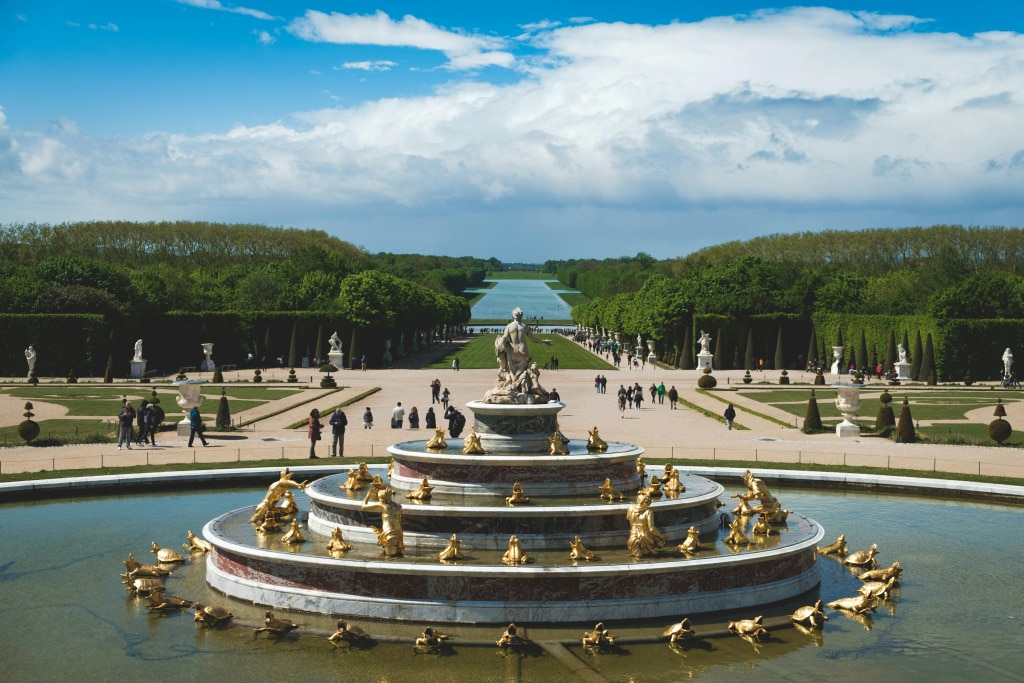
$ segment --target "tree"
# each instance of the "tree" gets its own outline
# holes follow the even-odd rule
[[[818,347],[818,343],[815,330],[812,325],[807,354],[807,362],[809,363],[813,362],[817,363],[819,356]]]
[[[783,349],[783,332],[782,327],[780,324],[778,331],[774,357],[774,369],[782,369],[785,367]]]
[[[922,381],[926,381],[930,384],[934,384],[935,380],[935,358],[931,333],[927,333],[920,374]]]
[[[897,441],[901,443],[913,443],[917,441],[917,437],[909,405],[908,399],[905,398],[903,402],[900,415],[897,424]]]
[[[890,371],[895,373],[894,365],[898,357],[896,346],[895,335],[894,330],[890,328],[887,347],[885,367],[886,371]]]
[[[803,432],[809,434],[821,432],[824,429],[821,421],[820,412],[816,401],[815,392],[812,388],[808,402],[803,425]]]
[[[299,365],[299,352],[298,329],[298,321],[293,322],[293,323],[288,355],[287,363],[290,368],[293,368]]]
[[[680,368],[686,370],[693,369],[694,365],[693,360],[692,337],[691,327],[686,327],[684,334],[683,345],[678,363]]]
[[[910,373],[912,378],[917,381],[923,381],[928,378],[921,376],[921,369],[923,365],[923,348],[920,330],[917,330],[914,343],[913,354],[911,360],[911,369]]]

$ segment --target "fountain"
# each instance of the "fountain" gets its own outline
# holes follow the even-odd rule
[[[706,478],[665,469],[666,489],[656,475],[648,479],[637,444],[602,441],[594,427],[588,440],[563,438],[557,426],[563,403],[549,400],[525,346],[530,333],[518,311],[497,344],[499,379],[483,400],[465,404],[475,419],[464,446],[447,444],[440,429],[433,440],[396,443],[388,449],[393,459],[387,475],[353,471],[299,484],[285,471],[256,512],[247,507],[209,521],[202,533],[214,548],[207,563],[207,583],[227,595],[267,606],[312,612],[398,620],[480,623],[523,622],[548,623],[645,618],[724,611],[786,600],[814,589],[820,582],[815,550],[824,533],[814,521],[785,511],[752,474],[736,512],[741,525],[750,530],[758,512],[768,513],[772,531],[740,546],[720,544],[722,486]],[[298,550],[254,529],[276,505],[275,488],[301,487],[311,500],[307,523],[311,541]],[[326,542],[337,533],[355,548],[345,553],[330,553]],[[693,528],[700,538],[702,549],[685,553],[675,547],[689,537]],[[464,558],[444,561],[437,559],[457,539]],[[594,559],[580,562],[574,543],[593,552]],[[429,481],[429,497],[421,495]]]

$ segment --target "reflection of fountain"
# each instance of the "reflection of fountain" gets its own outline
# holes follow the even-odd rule
[[[837,389],[836,406],[844,417],[843,421],[836,426],[836,433],[838,437],[859,437],[861,428],[855,423],[856,413],[861,406],[860,391],[860,385],[840,383],[835,385]]]
[[[202,398],[200,394],[201,386],[206,380],[185,380],[173,382],[178,388],[179,395],[175,397],[175,401],[182,410],[185,415],[184,419],[178,423],[177,432],[178,436],[188,436],[190,430],[189,421],[189,412],[194,407],[198,407],[202,402]]]

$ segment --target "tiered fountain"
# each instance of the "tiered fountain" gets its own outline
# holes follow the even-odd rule
[[[815,550],[824,532],[815,522],[792,513],[774,520],[772,535],[751,535],[752,544],[727,545],[720,538],[723,516],[718,510],[724,487],[708,479],[679,472],[662,491],[644,469],[639,445],[602,441],[594,428],[589,440],[563,438],[556,417],[565,404],[549,399],[525,350],[528,331],[516,317],[496,343],[500,366],[498,382],[483,400],[466,404],[475,417],[468,437],[456,446],[445,443],[440,429],[432,440],[403,442],[391,446],[392,466],[372,481],[369,469],[325,477],[309,484],[308,542],[300,546],[283,543],[280,535],[253,530],[286,489],[297,486],[285,472],[268,495],[269,505],[237,510],[210,521],[203,533],[213,546],[206,577],[212,587],[234,597],[279,608],[397,620],[466,623],[562,623],[675,616],[720,611],[780,601],[814,589],[820,583]],[[649,493],[653,493],[647,518],[661,537],[652,547],[632,542],[645,532],[639,520]],[[694,528],[703,548],[687,555],[676,548]],[[346,551],[326,549],[333,534],[354,547]]]

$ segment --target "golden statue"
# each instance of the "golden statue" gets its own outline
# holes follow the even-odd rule
[[[453,532],[446,547],[438,553],[438,558],[440,562],[450,562],[464,559],[464,555],[462,551],[462,542]]]
[[[187,543],[183,543],[183,549],[186,551],[191,553],[196,552],[206,553],[212,550],[211,544],[207,541],[197,536],[192,530],[187,530]]]
[[[307,539],[302,534],[300,525],[298,520],[292,520],[288,530],[281,538],[281,543],[292,544],[298,544],[305,543]]]
[[[272,514],[268,514],[261,523],[257,526],[256,531],[261,534],[278,533],[281,529],[281,525]]]
[[[834,543],[824,546],[819,546],[818,551],[819,555],[841,555],[845,556],[847,553],[847,548],[845,534],[841,534]]]
[[[158,562],[167,564],[174,563],[181,563],[185,562],[185,557],[173,549],[166,548],[162,548],[155,542],[151,542],[151,552],[155,554]]]
[[[758,513],[758,520],[752,528],[752,533],[755,535],[766,536],[780,533],[779,531],[770,526],[768,522],[767,515],[764,513]]]
[[[586,548],[578,535],[576,535],[570,543],[571,550],[569,556],[571,560],[576,561],[580,560],[593,561],[597,559],[596,553]]]
[[[896,577],[894,576],[886,581],[866,581],[856,592],[869,597],[884,600],[888,600],[891,592],[896,582]]]
[[[192,601],[165,593],[161,590],[153,590],[149,593],[147,610],[153,612],[166,612],[188,608],[193,605]]]
[[[678,550],[684,555],[689,558],[693,557],[699,554],[702,548],[699,533],[696,527],[691,526],[688,531],[687,538],[677,546]]]
[[[653,498],[661,498],[663,495],[662,488],[662,482],[656,475],[652,475],[649,484],[638,492],[643,493]]]
[[[290,490],[286,490],[278,503],[274,508],[274,514],[277,519],[283,519],[294,515],[299,509],[293,494]]]
[[[606,478],[604,484],[599,487],[601,499],[606,501],[621,500],[625,497],[622,493],[616,492],[612,484],[610,478]]]
[[[357,469],[354,468],[349,470],[347,480],[343,483],[339,485],[339,489],[350,491],[356,491],[366,486],[366,483],[362,482],[359,478]]]
[[[369,472],[367,464],[364,462],[360,462],[357,467],[357,476],[360,481],[367,483],[372,482],[376,477]]]
[[[502,562],[507,565],[514,566],[529,562],[529,558],[527,554],[523,552],[517,535],[511,535],[509,541],[508,550],[502,555]]]
[[[839,611],[850,612],[856,614],[863,614],[873,609],[876,604],[876,600],[866,595],[860,594],[855,596],[837,599],[828,603],[829,608]]]
[[[226,608],[219,606],[205,606],[200,603],[194,603],[193,607],[195,612],[194,621],[197,625],[204,626],[215,626],[230,620],[234,617]]]
[[[552,437],[549,438],[549,446],[548,455],[562,455],[570,453],[566,443],[563,439],[563,436],[556,430]]]
[[[496,640],[496,645],[501,648],[516,647],[526,645],[530,642],[525,633],[521,633],[519,629],[514,623],[510,623],[506,628],[497,642]]]
[[[733,522],[730,525],[730,532],[723,542],[729,545],[750,545],[750,541],[744,532],[745,523],[743,517],[735,517]]]
[[[258,634],[261,632],[266,632],[276,637],[280,637],[286,635],[291,631],[299,627],[297,624],[287,619],[279,618],[274,617],[273,613],[269,610],[265,612],[264,627],[254,628],[254,634]]]
[[[803,606],[798,608],[791,616],[791,622],[810,628],[821,628],[828,619],[827,615],[823,612],[823,601],[819,599],[813,606]]]
[[[664,491],[674,495],[685,492],[686,488],[680,481],[678,472],[671,463],[666,463],[664,473],[662,487]]]
[[[286,467],[281,472],[278,480],[270,485],[264,498],[256,508],[250,522],[259,525],[269,516],[273,515],[273,510],[277,504],[283,497],[285,492],[291,489],[305,490],[307,482],[298,483],[292,480],[293,473]]]
[[[384,555],[388,557],[401,557],[404,553],[404,534],[402,526],[402,506],[393,500],[393,491],[385,486],[378,480],[374,480],[362,504],[362,510],[381,513],[383,528],[371,527],[378,536],[377,544],[382,547]],[[376,501],[371,502],[371,496],[377,497]]]
[[[684,617],[681,621],[668,627],[661,635],[662,638],[668,638],[670,643],[674,643],[695,637],[695,632],[692,628],[690,620]]]
[[[426,627],[420,637],[416,638],[414,645],[415,650],[419,652],[438,652],[441,648],[445,647],[450,636],[434,629],[433,627]]]
[[[636,470],[642,482],[647,478],[646,470],[646,465],[644,460],[642,457],[638,457],[636,463]]]
[[[462,451],[463,454],[484,454],[488,452],[483,447],[481,443],[481,438],[475,431],[475,425],[463,440],[464,445]]]
[[[589,430],[589,436],[587,444],[587,450],[590,452],[605,452],[609,445],[598,435],[598,427],[594,425],[594,429]]]
[[[426,443],[425,448],[429,450],[444,450],[448,447],[444,437],[445,431],[444,427],[437,427],[435,430],[434,436]]]
[[[888,567],[879,569],[872,569],[861,574],[857,577],[863,581],[887,581],[891,578],[895,578],[897,583],[903,573],[898,560]]]
[[[429,485],[428,477],[423,477],[418,489],[407,494],[406,498],[412,500],[430,500],[432,497],[433,486]]]
[[[627,547],[634,558],[654,554],[664,546],[666,542],[664,538],[654,525],[653,514],[650,508],[652,497],[642,492],[637,495],[636,501],[630,505],[626,515],[630,526],[630,533],[627,543]]]
[[[763,625],[763,616],[759,616],[751,620],[741,620],[728,623],[727,630],[735,634],[757,640],[769,636],[769,632]]]
[[[128,578],[124,579],[128,593],[133,596],[147,596],[156,591],[162,591],[166,589],[160,578],[152,577],[139,577],[134,579]]]
[[[339,555],[352,549],[352,546],[344,540],[341,527],[335,527],[331,534],[331,538],[327,545],[327,550],[333,557],[337,557]]]
[[[126,568],[126,574],[122,578],[132,579],[146,577],[161,578],[169,576],[172,573],[167,569],[154,564],[143,564],[138,562],[133,553],[130,552],[128,560],[123,561]]]
[[[514,482],[512,489],[512,495],[505,498],[506,505],[526,504],[530,501],[529,497],[525,496],[523,486],[518,482]]]
[[[843,560],[843,564],[851,566],[868,566],[873,569],[877,567],[877,563],[875,557],[878,553],[877,544],[872,544],[871,548],[866,551],[857,551],[850,554]]]
[[[779,501],[772,495],[763,481],[754,477],[750,470],[746,470],[742,478],[748,489],[746,493],[732,495],[731,497],[739,499],[740,503],[733,512],[738,515],[765,513],[769,523],[776,524],[785,522],[788,517],[788,511],[782,509]],[[758,501],[759,505],[755,507],[750,505],[750,501]]]
[[[594,629],[584,632],[581,639],[583,648],[587,650],[605,650],[613,648],[615,644],[614,636],[605,627],[604,622],[600,622],[595,625]]]
[[[356,625],[350,624],[343,619],[338,619],[336,627],[336,632],[327,638],[336,648],[342,644],[349,645],[354,642],[365,639],[367,635],[365,631],[360,627]]]

